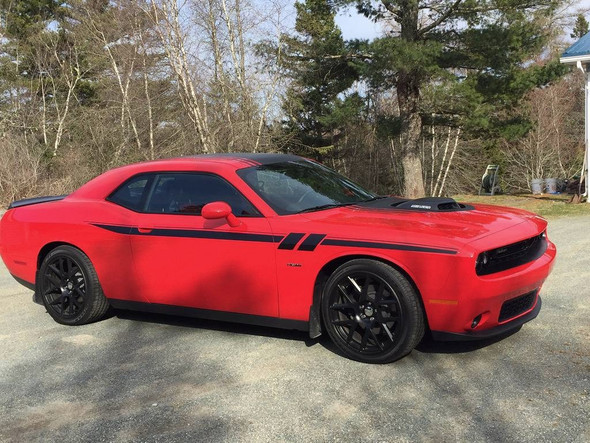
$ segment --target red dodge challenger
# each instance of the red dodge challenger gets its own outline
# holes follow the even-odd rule
[[[449,340],[487,338],[513,329],[536,317],[541,308],[540,289],[551,269],[557,250],[547,237],[545,220],[534,214],[510,208],[461,204],[447,198],[425,198],[414,200],[377,196],[319,163],[292,155],[270,154],[230,154],[179,158],[130,165],[106,172],[67,196],[26,199],[12,203],[0,223],[0,253],[11,275],[34,292],[34,297],[59,324],[78,325],[100,320],[109,307],[189,316],[309,331],[311,338],[326,332],[343,355],[362,362],[379,363],[394,361],[411,352],[428,329],[435,339]]]

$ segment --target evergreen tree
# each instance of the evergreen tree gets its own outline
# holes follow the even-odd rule
[[[347,6],[354,4],[360,12],[376,21],[386,21],[394,30],[385,37],[377,39],[369,45],[372,53],[368,66],[368,77],[373,87],[395,90],[399,109],[404,177],[404,194],[411,198],[424,195],[423,177],[419,143],[423,126],[422,103],[424,89],[429,85],[440,85],[439,90],[453,93],[469,99],[457,101],[449,94],[449,111],[459,103],[472,104],[464,108],[464,115],[470,116],[470,108],[478,108],[478,103],[505,108],[516,105],[521,97],[530,89],[549,80],[564,71],[553,63],[544,68],[530,63],[543,49],[549,35],[545,25],[560,1],[556,0],[520,0],[508,1],[486,0],[382,0],[375,2],[364,0],[338,0],[339,4]],[[487,117],[480,112],[474,116],[490,120],[491,115]]]
[[[287,117],[286,126],[294,136],[297,145],[301,148],[317,148],[316,153],[324,152],[333,146],[342,135],[346,124],[357,116],[363,104],[361,97],[356,93],[350,93],[350,88],[359,77],[358,64],[348,56],[349,51],[334,20],[335,12],[332,6],[324,0],[307,0],[303,3],[296,3],[297,18],[295,26],[298,36],[285,38],[285,54],[283,63],[293,81],[287,92],[283,107]]]
[[[579,14],[576,19],[575,25],[573,31],[570,35],[572,39],[579,39],[585,35],[589,32],[589,24],[584,15],[583,14]]]
[[[57,0],[0,0],[0,22],[5,36],[21,39],[28,36],[34,32],[41,31],[48,22],[56,19],[65,11],[63,5],[64,2]]]

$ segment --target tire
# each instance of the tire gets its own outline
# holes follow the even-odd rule
[[[335,270],[326,283],[322,297],[322,317],[325,328],[334,344],[343,354],[351,359],[367,363],[387,363],[400,359],[411,352],[424,335],[425,323],[422,307],[418,294],[412,285],[399,271],[384,263],[368,259],[355,259],[344,264]]]
[[[103,293],[95,270],[89,258],[80,250],[71,246],[63,245],[52,250],[44,259],[38,272],[38,290],[47,311],[56,322],[66,325],[82,325],[96,321],[104,317],[109,308],[109,303]]]

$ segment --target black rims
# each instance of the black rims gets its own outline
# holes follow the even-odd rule
[[[335,288],[335,294],[331,294],[330,312],[328,314],[331,323],[338,335],[352,348],[359,352],[370,354],[377,354],[395,346],[400,341],[400,331],[403,331],[403,313],[396,293],[386,281],[377,275],[367,272],[355,272],[346,275],[337,282]]]
[[[42,296],[44,300],[46,307],[57,315],[65,319],[72,318],[78,315],[83,308],[87,298],[86,291],[86,279],[79,264],[72,258],[65,254],[53,256],[48,262],[41,277],[43,280],[43,291]]]
[[[109,304],[102,292],[95,269],[87,256],[83,252],[71,246],[65,245],[53,249],[43,260],[37,276],[37,290],[48,313],[59,323],[70,325],[78,325],[95,321],[103,317],[109,308]]]
[[[421,307],[414,289],[399,271],[383,263],[365,259],[350,261],[339,268],[332,274],[325,287],[322,309],[324,324],[330,336],[338,348],[349,357],[363,362],[383,363],[395,360],[410,352],[421,339],[424,329],[424,322]]]

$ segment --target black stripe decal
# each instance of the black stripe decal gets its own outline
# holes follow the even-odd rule
[[[139,232],[137,228],[132,228],[130,234],[133,235],[145,235],[171,237],[193,238],[212,239],[261,242],[268,242],[272,243],[281,241],[283,237],[263,234],[257,234],[234,232],[190,230],[176,229],[165,229],[157,228],[146,234]]]
[[[425,252],[445,254],[454,255],[458,252],[454,250],[441,249],[428,247],[399,244],[382,243],[361,241],[330,239],[326,239],[320,244],[330,246],[339,246],[356,247],[378,249],[399,250],[417,252]]]
[[[264,234],[259,234],[236,232],[210,231],[204,230],[174,229],[168,229],[156,228],[147,233],[140,233],[138,228],[95,224],[95,226],[117,233],[134,235],[147,236],[172,237],[189,238],[215,239],[224,240],[246,241],[272,243],[279,243],[284,238],[281,236],[276,236]]]
[[[274,243],[280,243],[278,249],[293,250],[297,244],[305,234],[297,233],[291,233],[285,237],[265,234],[258,234],[250,233],[179,229],[165,229],[157,228],[148,233],[141,233],[137,228],[126,226],[94,224],[94,226],[120,234],[148,236],[212,239]],[[458,251],[452,250],[410,245],[373,242],[365,241],[330,239],[325,239],[326,234],[310,234],[300,245],[298,250],[305,251],[314,251],[319,244],[329,246],[354,247],[376,249],[399,250],[415,252],[423,252],[455,255]]]
[[[278,249],[291,250],[293,250],[299,241],[303,238],[305,234],[303,233],[291,233],[285,237],[278,247]]]
[[[298,249],[298,250],[303,251],[313,251],[322,240],[327,235],[325,234],[310,234],[301,244]]]
[[[130,226],[121,226],[109,225],[95,224],[91,224],[94,226],[111,231],[116,233],[123,234],[130,234],[132,229]]]

